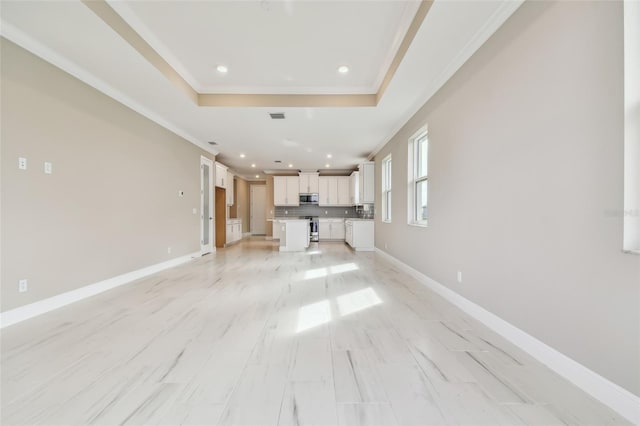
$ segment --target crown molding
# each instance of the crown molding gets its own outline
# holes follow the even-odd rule
[[[502,2],[499,6],[485,23],[474,35],[461,51],[451,60],[437,78],[435,78],[431,87],[421,99],[414,103],[410,109],[411,113],[405,121],[397,126],[385,137],[384,137],[368,157],[370,161],[384,148],[411,119],[421,107],[425,105],[431,98],[462,66],[488,39],[491,35],[495,33],[502,25],[524,2],[524,0],[512,0],[514,1]]]
[[[115,100],[177,135],[213,155],[218,155],[219,151],[211,148],[209,144],[196,138],[181,128],[152,111],[146,108],[123,93],[78,65],[50,49],[7,22],[0,20],[0,35],[49,63]]]

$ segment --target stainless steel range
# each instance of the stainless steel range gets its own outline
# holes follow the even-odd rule
[[[310,220],[310,241],[313,242],[318,242],[319,240],[319,218],[317,217],[311,216],[307,216],[304,218]]]

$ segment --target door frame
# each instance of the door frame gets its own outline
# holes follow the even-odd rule
[[[215,198],[214,197],[214,173],[215,173],[213,161],[207,157],[201,156],[200,167],[200,179],[201,183],[200,198],[200,254],[203,255],[215,251],[214,238],[214,225],[213,218]],[[209,195],[208,199],[209,201],[208,212],[205,211],[205,199],[204,195],[205,187],[205,183],[203,173],[203,169],[206,164],[209,168],[208,183]],[[209,218],[209,233],[208,237],[209,244],[205,245],[204,242],[204,218],[207,213]]]
[[[259,187],[263,188],[264,192],[264,197],[265,205],[263,206],[265,210],[265,220],[267,216],[266,213],[266,201],[267,196],[266,189],[266,184],[262,185],[263,184],[251,184],[250,187],[250,209],[249,214],[250,218],[249,230],[252,235],[267,235],[266,220],[264,226],[264,233],[260,234],[255,234],[254,229],[253,211],[253,207],[254,191],[255,187]]]

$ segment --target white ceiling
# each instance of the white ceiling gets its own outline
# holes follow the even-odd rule
[[[223,107],[200,107],[191,101],[109,26],[79,0],[58,2],[3,0],[0,5],[2,35],[201,147],[211,150],[208,140],[218,141],[219,160],[246,177],[263,176],[263,170],[287,169],[288,163],[301,170],[323,169],[328,162],[332,169],[351,169],[390,139],[415,112],[522,3],[508,0],[462,1],[435,1],[378,105],[374,107],[288,108]],[[283,2],[221,1],[200,2],[168,1],[112,2],[112,7],[198,92],[240,93],[375,93],[386,70],[418,6],[417,2],[388,0],[372,1],[288,1]],[[226,76],[218,76],[214,67],[223,63],[230,68]],[[286,112],[286,120],[271,120],[267,112]],[[335,69],[344,63],[352,69],[347,76],[339,75]]]
[[[111,1],[111,6],[200,93],[375,93],[419,5],[417,1],[265,1],[191,1],[133,2]],[[226,76],[216,72],[216,67],[223,64],[231,71]],[[347,65],[351,70],[346,76],[335,72],[342,65]],[[189,25],[175,25],[182,21]]]

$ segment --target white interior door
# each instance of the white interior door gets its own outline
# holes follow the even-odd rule
[[[250,231],[252,235],[266,235],[266,185],[251,185],[250,196]]]
[[[205,157],[201,157],[201,206],[200,210],[201,216],[201,234],[200,239],[201,251],[201,255],[212,252],[213,248],[214,225],[213,220],[214,205],[213,192],[213,162],[209,159]]]

